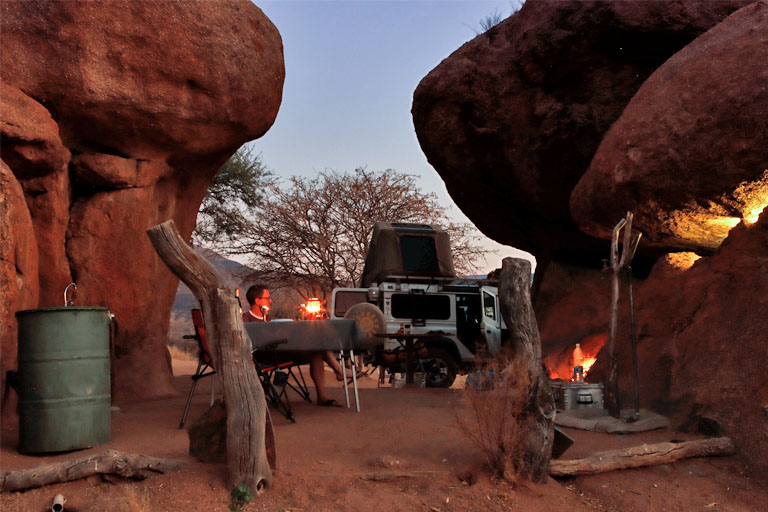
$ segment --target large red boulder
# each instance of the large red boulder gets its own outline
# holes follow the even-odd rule
[[[188,159],[193,155],[208,155],[241,145],[243,141],[263,135],[272,124],[281,100],[284,69],[281,40],[277,30],[256,6],[245,0],[162,2],[147,0],[120,2],[84,0],[5,1],[0,5],[4,50],[0,57],[3,78],[21,89],[53,111],[67,147],[79,153],[103,153],[142,159]]]
[[[52,293],[56,290],[62,291],[72,279],[66,252],[66,235],[70,197],[68,166],[71,152],[62,144],[58,126],[46,108],[16,87],[0,79],[0,137],[2,141],[2,157],[21,184],[35,229],[33,238],[37,240],[39,260],[45,263],[39,267],[39,283],[43,291],[38,305],[42,307],[63,305],[62,293]]]
[[[768,444],[764,441],[768,427],[768,374],[765,370],[767,352],[765,337],[768,327],[768,213],[764,212],[754,225],[741,224],[735,228],[713,256],[700,259],[687,270],[662,261],[642,286],[637,298],[637,319],[640,336],[638,352],[641,375],[641,396],[646,403],[673,416],[681,424],[688,424],[692,428],[710,428],[713,423],[725,433],[734,437],[741,453],[759,473],[768,471]],[[629,403],[631,358],[625,344],[620,363],[625,404]]]
[[[595,240],[583,234],[572,220],[568,202],[573,188],[589,166],[600,141],[646,79],[671,56],[746,2],[589,1],[528,0],[516,14],[461,47],[432,71],[421,82],[415,92],[412,111],[418,139],[427,158],[441,176],[455,202],[480,230],[497,241],[524,249],[541,258],[552,252],[566,259],[577,256],[573,249],[595,247]]]
[[[177,281],[156,255],[145,234],[146,228],[173,218],[183,236],[190,236],[201,200],[221,165],[241,144],[264,134],[274,121],[281,101],[284,70],[281,35],[256,5],[246,0],[224,0],[215,2],[8,1],[0,3],[0,29],[3,35],[3,50],[0,54],[0,74],[5,82],[21,90],[50,113],[67,154],[64,167],[40,173],[28,151],[10,167],[22,183],[40,249],[40,306],[60,306],[64,287],[71,279],[78,283],[76,305],[107,306],[115,315],[119,326],[114,348],[115,393],[118,400],[146,398],[174,393],[165,341]]]
[[[703,258],[693,253],[672,253],[660,259],[647,278],[633,281],[641,405],[669,415],[677,427],[712,435],[730,435],[736,442],[741,455],[757,473],[768,471],[768,445],[764,442],[768,424],[768,374],[765,370],[766,352],[765,335],[768,327],[768,210],[752,225],[743,223],[734,228],[716,252]],[[591,353],[593,341],[606,342],[610,314],[610,278],[584,272],[556,270],[543,281],[542,307],[537,308],[544,356],[548,365],[562,377],[574,344],[580,341]],[[628,292],[626,281],[622,278],[616,346],[622,406],[630,409],[633,404],[633,368],[631,355]],[[605,382],[607,373],[607,351],[604,345],[589,375],[590,382]]]
[[[16,311],[36,307],[38,299],[38,261],[37,246],[31,219],[20,184],[4,162],[0,159],[0,349],[2,353],[0,371],[2,371],[0,381],[4,390],[6,370],[15,368],[17,358]]]
[[[761,1],[740,9],[674,55],[649,77],[605,136],[589,168],[573,192],[571,202],[573,216],[587,233],[599,237],[609,237],[614,224],[628,209],[635,213],[635,226],[644,233],[643,244],[659,246],[669,250],[713,251],[742,218],[753,221],[768,202],[768,58],[768,2]]]
[[[0,136],[2,140],[2,158],[11,169],[17,169],[16,174],[17,179],[41,176],[64,170],[70,159],[70,153],[63,145],[60,138],[58,126],[49,113],[43,106],[16,87],[12,86],[0,78]]]

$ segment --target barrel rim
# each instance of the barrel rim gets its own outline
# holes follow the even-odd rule
[[[23,315],[44,312],[53,312],[76,311],[104,311],[108,313],[109,309],[105,307],[85,306],[68,306],[66,307],[54,307],[23,310],[15,312],[15,316],[19,317]]]

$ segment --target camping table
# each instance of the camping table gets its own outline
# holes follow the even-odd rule
[[[380,338],[396,339],[405,347],[406,359],[406,386],[414,385],[414,342],[419,339],[440,338],[445,336],[445,334],[439,333],[424,333],[420,334],[402,333],[381,333],[374,336]]]
[[[275,347],[276,352],[303,352],[308,354],[329,351],[339,352],[339,358],[342,369],[347,408],[350,404],[346,371],[344,363],[345,352],[349,351],[349,356],[354,362],[354,351],[373,349],[377,344],[375,340],[366,339],[357,322],[350,319],[335,319],[333,320],[297,321],[248,322],[244,326],[251,339],[253,350],[261,350],[276,342],[282,342]],[[357,412],[360,412],[356,372],[352,370],[352,376]]]

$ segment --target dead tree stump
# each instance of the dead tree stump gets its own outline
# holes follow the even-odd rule
[[[521,379],[520,382],[527,384],[527,388],[517,390],[528,399],[519,401],[522,406],[521,410],[509,411],[517,423],[519,431],[518,457],[516,470],[519,475],[535,482],[540,482],[546,480],[551,454],[554,432],[555,403],[542,362],[540,337],[530,297],[531,264],[527,259],[503,258],[499,286],[499,296],[501,313],[509,331],[509,339],[505,345],[510,350],[513,364],[509,368],[524,369],[528,374],[528,379]]]
[[[225,401],[227,405],[227,456],[230,486],[246,485],[252,490],[257,491],[272,484],[272,473],[268,462],[265,438],[273,438],[271,432],[266,432],[268,412],[263,389],[258,380],[251,356],[251,344],[239,313],[235,290],[227,287],[213,266],[189,247],[182,239],[172,219],[146,230],[158,254],[174,274],[186,284],[200,302],[207,325],[207,336],[215,368],[222,381]]]
[[[608,373],[605,391],[605,402],[606,408],[613,417],[618,418],[620,414],[620,406],[618,380],[618,358],[616,352],[616,345],[618,322],[618,312],[620,273],[626,270],[631,263],[640,240],[641,235],[638,231],[633,234],[632,229],[633,213],[627,212],[626,218],[621,219],[613,229],[610,256],[610,267],[612,271],[612,286],[611,315],[608,344]],[[621,254],[619,257],[619,239],[622,228],[624,229],[624,240]]]

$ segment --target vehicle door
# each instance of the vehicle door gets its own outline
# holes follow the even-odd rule
[[[481,291],[482,314],[481,317],[481,327],[487,346],[488,353],[493,356],[499,351],[501,343],[500,311],[498,305],[498,293],[495,287],[482,286]]]

